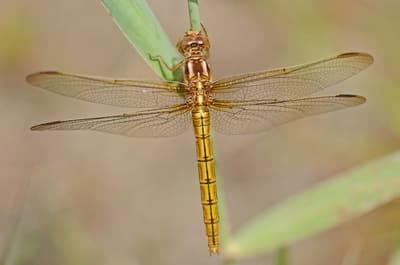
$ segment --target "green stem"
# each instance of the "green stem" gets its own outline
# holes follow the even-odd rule
[[[201,29],[200,13],[199,8],[199,4],[197,0],[188,0],[188,6],[190,22],[190,30],[193,31],[200,31]]]
[[[275,262],[276,265],[289,265],[288,254],[288,248],[286,247],[282,247],[277,250]]]
[[[224,247],[230,245],[231,237],[232,237],[231,232],[231,228],[229,216],[227,206],[225,202],[225,198],[223,195],[221,181],[217,181],[218,195],[218,205],[219,209],[220,225],[220,234],[221,246]]]

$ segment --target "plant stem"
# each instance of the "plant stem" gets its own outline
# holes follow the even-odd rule
[[[287,247],[282,247],[277,250],[275,262],[276,265],[289,265],[288,256],[288,251]]]
[[[199,4],[197,0],[188,0],[188,6],[190,22],[190,30],[193,31],[200,31],[201,29],[200,13],[199,8]]]

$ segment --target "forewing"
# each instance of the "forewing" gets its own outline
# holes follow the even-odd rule
[[[213,88],[212,92],[215,99],[222,100],[240,101],[253,100],[282,100],[293,99],[306,96],[321,90],[326,87],[333,85],[350,77],[360,72],[373,62],[373,56],[363,53],[345,53],[332,58],[308,64],[273,70],[244,74],[217,81],[213,84]]]
[[[178,106],[167,108],[142,111],[134,113],[109,116],[92,118],[58,121],[46,123],[34,126],[30,129],[35,130],[92,130],[133,137],[160,137],[175,136],[184,132],[190,124],[190,109],[185,105],[178,105]]]
[[[294,120],[308,116],[337,110],[358,105],[366,102],[364,97],[352,95],[339,95],[335,96],[315,97],[291,100],[273,101],[253,101],[237,103],[231,102],[215,101],[211,108],[211,112],[212,128],[218,132],[227,135],[231,135],[255,133],[266,131],[272,127]]]
[[[117,80],[95,77],[83,76],[58,72],[39,72],[27,76],[26,80],[32,85],[63,95],[91,102],[116,106],[140,108],[154,108],[171,106],[181,104],[185,102],[181,92],[181,88],[177,83],[137,81],[129,80]]]

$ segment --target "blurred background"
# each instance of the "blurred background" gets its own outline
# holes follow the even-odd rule
[[[0,174],[0,256],[9,256],[10,264],[147,264],[220,264],[220,257],[209,258],[201,212],[194,140],[191,130],[176,138],[154,139],[137,139],[93,132],[30,132],[29,126],[47,121],[123,113],[127,110],[73,100],[29,86],[24,79],[27,74],[41,70],[59,70],[83,74],[149,80],[158,80],[156,76],[126,40],[99,1],[0,0]],[[375,64],[357,76],[325,91],[325,95],[343,93],[359,94],[368,98],[367,103],[358,107],[293,122],[263,134],[231,137],[214,134],[214,146],[219,180],[225,195],[234,231],[269,207],[345,170],[385,155],[400,147],[400,55],[399,48],[400,2],[396,0],[308,0],[282,0],[246,1],[220,0],[216,1],[201,1],[201,14],[212,43],[211,61],[215,79],[239,73],[304,63],[351,51],[365,51],[375,56]],[[290,264],[347,264],[345,260],[355,259],[360,264],[386,264],[396,243],[400,238],[400,201],[393,201],[388,205],[340,226],[290,246]],[[188,28],[186,0],[163,1],[149,0],[150,5],[174,44]],[[273,254],[266,254],[246,261],[240,264],[272,264]]]

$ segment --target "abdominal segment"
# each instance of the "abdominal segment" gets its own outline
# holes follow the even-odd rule
[[[217,194],[216,180],[210,135],[210,118],[208,109],[204,106],[194,107],[192,113],[193,123],[196,141],[197,156],[201,197],[201,201],[203,209],[203,217],[208,238],[208,245],[211,253],[218,253],[219,243],[218,228],[219,219],[217,201],[218,203]]]

